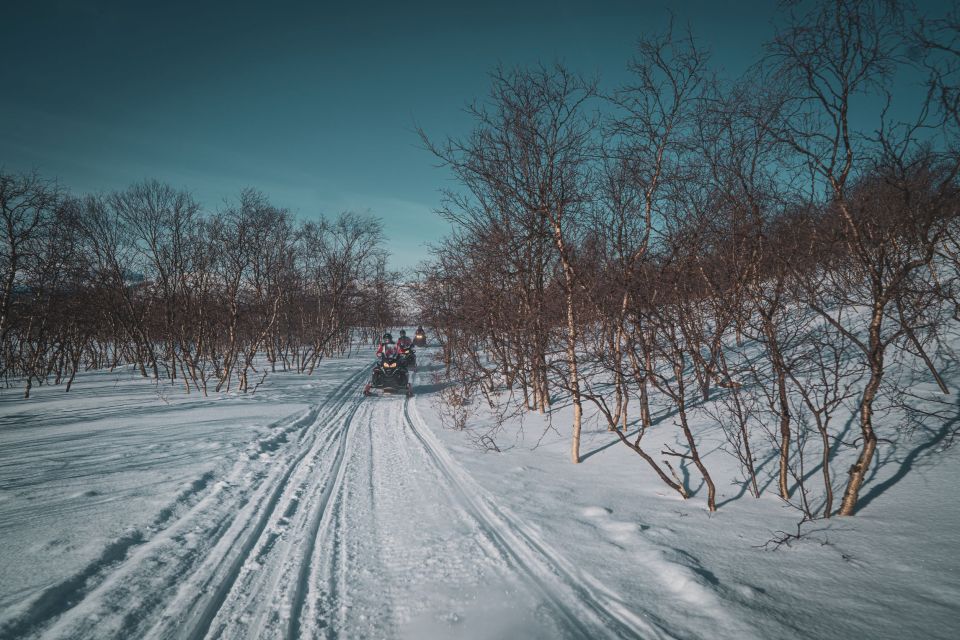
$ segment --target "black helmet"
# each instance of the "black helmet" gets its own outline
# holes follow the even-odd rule
[[[392,342],[393,340],[392,335],[388,332],[383,335],[382,341],[383,339],[383,342]]]
[[[406,334],[405,330],[401,329],[399,334],[401,338],[406,336]]]

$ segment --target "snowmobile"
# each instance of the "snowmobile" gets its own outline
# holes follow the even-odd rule
[[[426,347],[426,335],[421,325],[416,330],[413,342],[415,346]]]
[[[406,364],[402,362],[399,356],[395,351],[391,351],[378,360],[374,366],[370,382],[365,387],[363,391],[364,395],[369,396],[374,388],[381,389],[385,392],[403,391],[410,397],[413,393],[412,386],[409,380],[409,376]]]

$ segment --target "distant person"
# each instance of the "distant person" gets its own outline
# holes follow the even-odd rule
[[[413,345],[413,341],[407,336],[405,330],[401,329],[400,332],[399,337],[396,342],[396,348],[401,352],[409,351]]]

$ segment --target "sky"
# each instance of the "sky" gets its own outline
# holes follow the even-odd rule
[[[395,269],[410,269],[429,256],[427,245],[440,239],[448,228],[436,212],[443,188],[452,186],[450,174],[425,150],[415,130],[419,126],[435,139],[466,134],[472,126],[462,107],[489,91],[489,72],[499,64],[510,66],[560,61],[577,72],[600,76],[601,86],[611,88],[628,78],[626,66],[639,36],[666,28],[672,11],[675,23],[688,23],[699,41],[711,50],[715,64],[736,75],[760,54],[762,43],[771,33],[778,6],[772,0],[649,2],[643,0],[553,1],[420,2],[182,1],[33,0],[4,6],[0,34],[0,166],[5,171],[39,171],[77,194],[122,189],[137,181],[155,178],[188,190],[211,211],[246,187],[257,188],[304,220],[352,209],[382,219]]]

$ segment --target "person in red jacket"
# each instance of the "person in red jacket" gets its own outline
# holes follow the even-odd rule
[[[382,336],[382,338],[376,350],[376,356],[378,360],[386,356],[391,355],[396,352],[393,342],[392,335],[388,332]]]
[[[416,357],[413,348],[413,342],[406,334],[405,330],[400,330],[400,336],[396,343],[396,350],[403,360],[404,364],[414,370],[416,370]]]
[[[400,334],[398,340],[397,338],[396,346],[399,352],[404,352],[410,350],[413,344],[413,342],[406,334],[405,330],[400,329]]]

